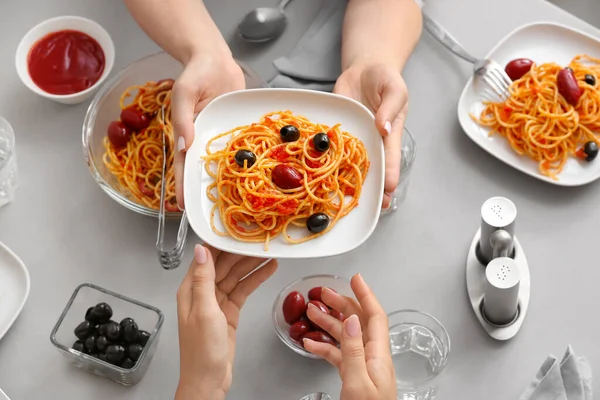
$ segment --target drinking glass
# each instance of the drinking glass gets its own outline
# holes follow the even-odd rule
[[[11,202],[14,198],[18,183],[17,167],[15,143],[15,138],[13,129],[6,119],[0,117],[0,207]]]
[[[382,209],[380,214],[381,216],[390,214],[391,212],[396,211],[400,203],[402,203],[407,194],[409,183],[410,172],[414,163],[416,154],[416,143],[414,138],[408,129],[405,127],[402,135],[400,174],[398,185],[392,195],[390,206],[386,209]]]
[[[388,314],[392,358],[396,376],[396,381],[399,400],[434,400],[437,390],[440,376],[447,362],[450,351],[450,339],[446,330],[438,320],[429,314],[414,310],[400,310]]]

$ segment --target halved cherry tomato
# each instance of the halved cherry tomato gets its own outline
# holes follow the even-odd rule
[[[140,178],[138,181],[138,187],[139,189],[142,193],[143,194],[147,196],[153,196],[154,194],[154,190],[146,184],[146,183],[145,179]]]
[[[133,130],[139,131],[149,126],[150,120],[147,115],[133,107],[129,107],[122,110],[120,116],[121,121],[127,126]]]
[[[524,58],[518,58],[520,59],[515,59],[511,61],[506,65],[505,70],[510,79],[514,81],[519,79],[523,76],[528,72],[529,72],[533,64],[532,60]]]

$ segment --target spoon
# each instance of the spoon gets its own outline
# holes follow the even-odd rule
[[[298,400],[331,400],[331,398],[328,394],[320,392],[316,392],[305,396]]]
[[[237,30],[239,36],[243,39],[249,42],[265,42],[279,37],[283,32],[286,26],[287,20],[284,9],[291,0],[281,0],[278,6],[273,8],[264,7],[255,9],[247,14],[239,24]]]

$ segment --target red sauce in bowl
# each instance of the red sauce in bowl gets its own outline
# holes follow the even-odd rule
[[[28,71],[34,83],[41,89],[51,94],[60,95],[68,95],[83,91],[91,87],[100,79],[105,67],[105,53],[97,41],[85,33],[73,30],[64,30],[48,34],[33,45],[28,56]]]

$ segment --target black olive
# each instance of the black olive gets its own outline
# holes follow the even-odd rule
[[[93,335],[91,335],[84,341],[85,346],[90,353],[94,353],[97,351],[96,342],[97,338]]]
[[[107,338],[112,341],[118,341],[121,336],[122,331],[121,326],[117,323],[113,321],[111,321],[111,322],[107,324],[105,333]]]
[[[595,76],[590,74],[586,74],[585,77],[585,82],[590,85],[593,86],[597,85],[596,84],[596,80]]]
[[[130,369],[134,367],[136,363],[129,358],[126,358],[122,361],[121,366],[122,368],[126,369]]]
[[[125,356],[125,348],[121,345],[111,345],[107,347],[106,352],[106,361],[110,363],[115,365],[119,365],[121,363]]]
[[[140,330],[138,334],[138,338],[137,341],[140,345],[145,346],[150,338],[151,334],[150,333],[146,331]]]
[[[321,232],[327,228],[329,224],[329,217],[324,213],[315,213],[310,216],[307,220],[306,225],[308,230],[313,233],[317,233]]]
[[[252,152],[251,151],[242,149],[237,151],[234,158],[236,162],[240,167],[244,167],[245,162],[245,160],[247,165],[246,167],[248,168],[252,166],[256,161],[256,155]]]
[[[586,155],[586,161],[593,161],[596,157],[598,154],[598,146],[595,142],[591,141],[588,142],[584,144],[584,151]]]
[[[99,322],[97,318],[93,313],[93,311],[94,307],[90,307],[86,312],[85,319],[86,320],[90,322],[94,325],[98,324]]]
[[[137,323],[133,322],[129,323],[131,324],[125,326],[123,330],[123,336],[126,342],[129,343],[133,343],[137,341],[138,337],[139,329]]]
[[[91,315],[100,323],[109,321],[113,314],[112,308],[109,305],[105,303],[100,303],[95,306],[91,312]]]
[[[126,326],[132,324],[130,323],[134,323],[134,320],[131,318],[128,317],[121,320],[120,325],[123,330],[125,327]]]
[[[143,350],[143,347],[139,344],[133,344],[129,345],[127,350],[129,358],[130,358],[134,361],[138,360]]]
[[[96,340],[96,348],[100,353],[104,353],[109,345],[109,342],[106,336],[98,336]]]
[[[114,321],[109,321],[106,323],[100,324],[98,327],[98,336],[106,336],[106,329],[108,325],[112,323],[117,323]]]
[[[324,152],[328,150],[330,146],[330,141],[328,136],[324,133],[319,133],[313,136],[313,144],[315,149],[320,152]]]
[[[90,322],[86,320],[81,323],[75,328],[74,333],[77,338],[81,340],[85,340],[88,336],[90,336],[93,331],[93,326]]]
[[[102,353],[101,353],[97,355],[97,358],[102,361],[106,362],[107,361],[106,356],[106,354]]]
[[[87,350],[84,344],[84,341],[80,340],[78,340],[73,344],[72,348],[82,353],[87,353]]]
[[[283,142],[290,142],[297,141],[300,137],[300,133],[299,129],[295,126],[291,125],[286,125],[280,129],[280,135]]]

